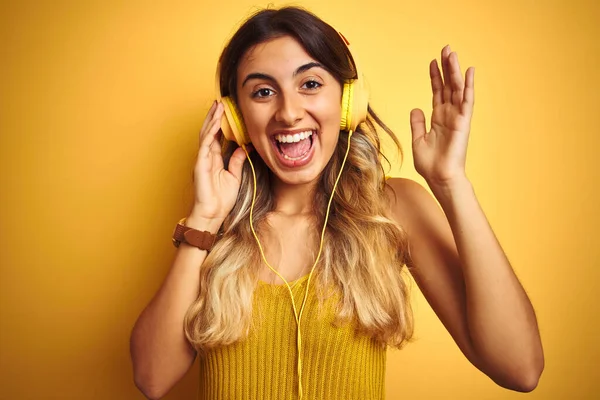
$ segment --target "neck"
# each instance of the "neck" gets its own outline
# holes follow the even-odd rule
[[[275,177],[273,184],[273,192],[275,203],[274,211],[286,215],[310,215],[313,211],[313,204],[314,190],[317,184],[316,182],[312,182],[298,185],[294,185],[283,182]]]

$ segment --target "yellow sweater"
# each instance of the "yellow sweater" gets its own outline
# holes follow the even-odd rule
[[[246,339],[238,343],[212,350],[200,359],[200,381],[199,400],[298,400],[297,351],[297,329],[288,288],[284,285],[273,285],[259,282],[255,293],[253,318],[254,328]],[[327,302],[320,312],[314,286],[316,280],[312,280],[301,324],[302,342],[302,374],[303,400],[384,400],[384,379],[386,360],[386,349],[364,335],[356,333],[351,323],[337,328],[332,323],[335,317],[333,302]],[[307,276],[290,283],[299,310],[305,291],[307,280]]]

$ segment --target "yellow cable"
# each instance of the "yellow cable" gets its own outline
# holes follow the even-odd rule
[[[303,395],[302,384],[302,367],[301,348],[302,344],[301,337],[301,326],[300,324],[302,315],[306,302],[310,283],[312,275],[319,260],[322,252],[324,237],[331,205],[337,185],[341,176],[347,157],[349,153],[351,138],[353,131],[349,129],[348,139],[348,143],[344,158],[339,172],[333,187],[331,195],[328,204],[324,224],[322,229],[318,254],[309,274],[302,305],[300,309],[300,313],[298,313],[292,290],[287,280],[276,270],[268,263],[262,246],[253,226],[253,212],[256,196],[256,188],[257,186],[255,170],[245,145],[241,146],[246,154],[252,170],[253,178],[253,197],[250,212],[250,225],[251,229],[259,248],[262,258],[265,263],[275,274],[279,276],[286,285],[290,294],[295,318],[298,330],[297,340],[298,360],[299,397],[302,400]]]

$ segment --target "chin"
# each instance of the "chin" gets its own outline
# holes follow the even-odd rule
[[[270,170],[273,174],[275,179],[287,185],[301,186],[306,185],[316,185],[320,177],[322,171],[308,171],[286,172],[276,171]]]

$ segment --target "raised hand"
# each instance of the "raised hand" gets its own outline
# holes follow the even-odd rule
[[[196,163],[194,169],[195,200],[190,219],[217,221],[218,227],[234,206],[240,187],[242,169],[246,156],[242,148],[236,149],[229,162],[229,170],[225,169],[219,141],[220,124],[223,113],[223,104],[215,102],[209,111],[200,132],[200,144]]]
[[[474,102],[474,67],[467,68],[464,80],[461,72],[457,54],[451,51],[449,46],[445,46],[441,53],[441,58],[443,78],[435,58],[430,64],[430,74],[433,97],[433,108],[431,120],[431,129],[427,133],[425,116],[422,110],[417,109],[411,110],[410,119],[413,143],[412,147],[416,171],[423,176],[430,185],[445,185],[456,179],[461,179],[465,177],[465,166],[467,145]]]

